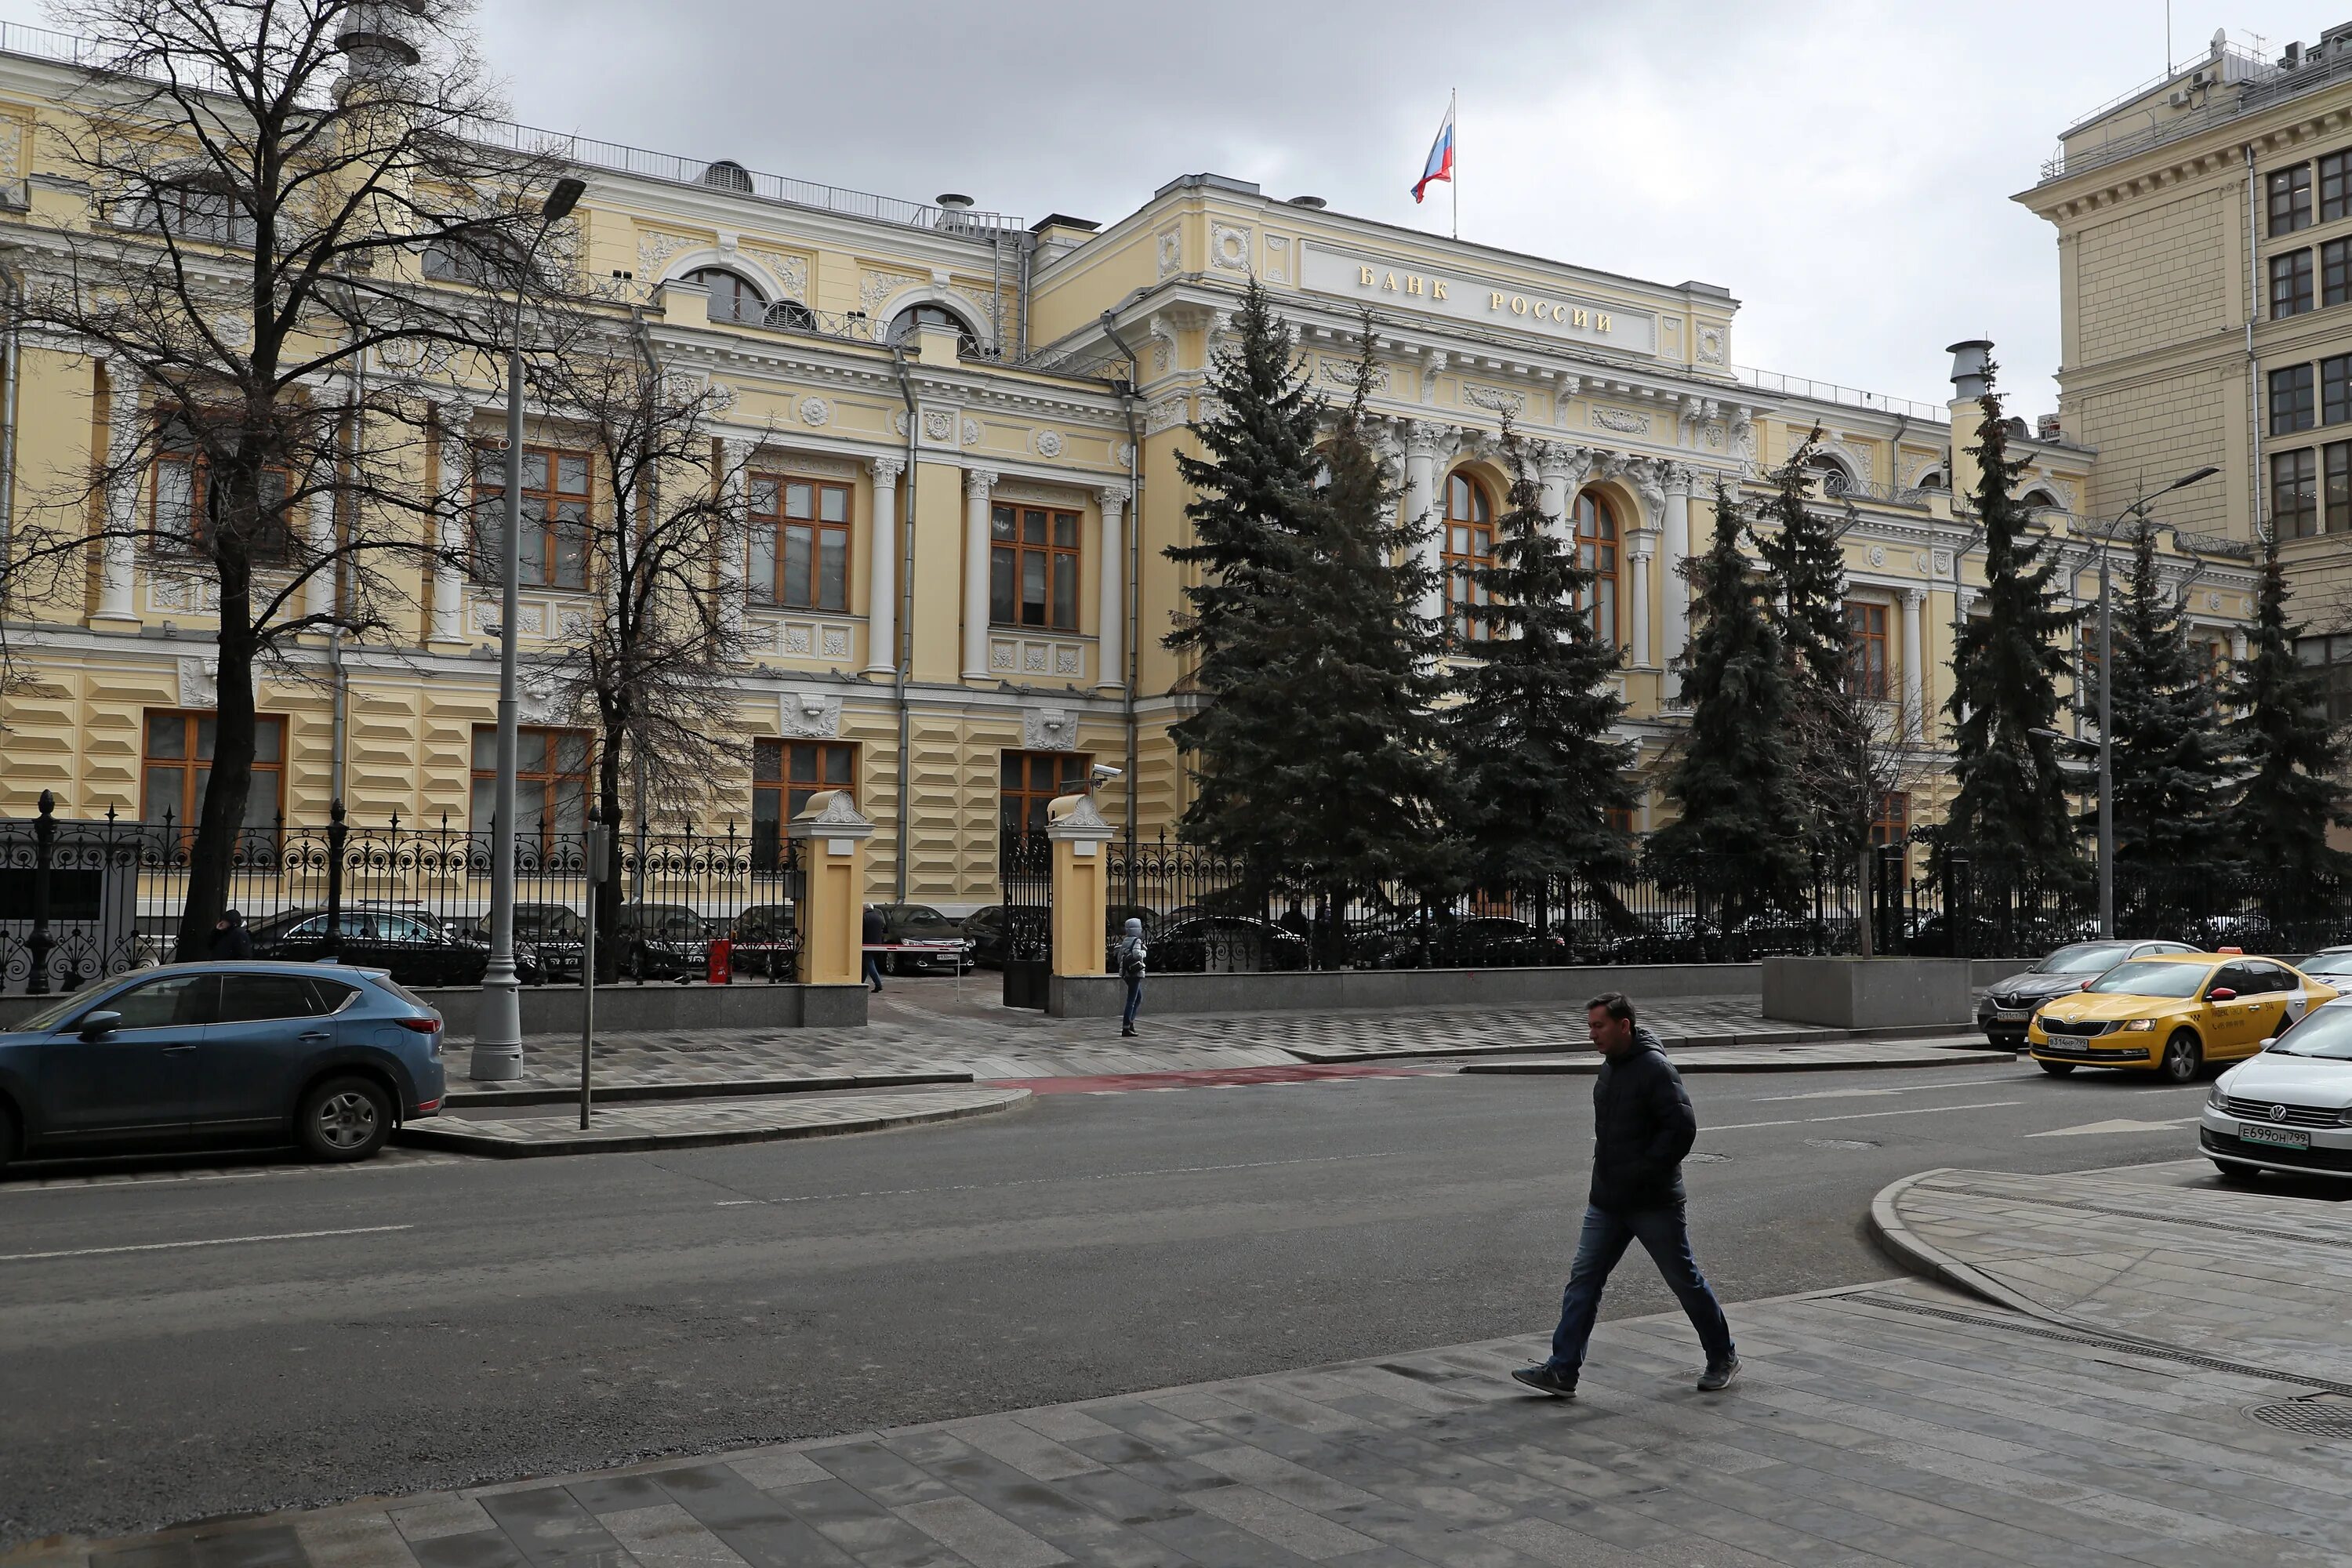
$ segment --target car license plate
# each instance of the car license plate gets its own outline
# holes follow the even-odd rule
[[[2241,1122],[2239,1126],[2239,1136],[2242,1142],[2297,1150],[2307,1150],[2310,1145],[2309,1133],[2303,1130],[2280,1128],[2260,1124]]]
[[[1994,1015],[1997,1020],[2004,1022],[2021,1022],[2029,1018],[2029,1011],[2021,1009],[1998,1009]]]

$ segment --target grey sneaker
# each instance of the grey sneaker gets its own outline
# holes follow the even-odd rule
[[[1540,1393],[1560,1398],[1572,1400],[1575,1396],[1577,1383],[1576,1373],[1561,1374],[1548,1363],[1514,1370],[1510,1375],[1518,1383]]]
[[[1697,1391],[1704,1393],[1721,1392],[1737,1381],[1742,1370],[1742,1364],[1735,1353],[1728,1361],[1710,1363],[1703,1373],[1696,1384]]]

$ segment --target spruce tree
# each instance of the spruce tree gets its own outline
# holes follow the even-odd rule
[[[2328,845],[2329,826],[2352,826],[2345,787],[2337,781],[2345,760],[2345,743],[2326,720],[2324,676],[2299,661],[2295,644],[2303,627],[2288,621],[2288,599],[2274,538],[2267,547],[2258,590],[2257,616],[2246,658],[2237,664],[2228,692],[2235,714],[2229,725],[2229,748],[2248,776],[2223,816],[2224,837],[2232,854],[2249,869],[2277,880],[2287,913],[2315,912],[2352,870],[2352,858]]]
[[[1714,542],[1707,554],[1692,561],[1698,621],[1686,662],[1683,689],[1693,709],[1688,734],[1672,767],[1665,792],[1679,810],[1676,819],[1650,836],[1651,868],[1664,886],[1693,891],[1732,934],[1750,914],[1769,910],[1796,911],[1810,873],[1809,858],[1791,773],[1790,700],[1786,654],[1739,548],[1748,516],[1738,498],[1717,488]]]
[[[2025,889],[2077,887],[2081,880],[2080,849],[2053,742],[2047,735],[2061,712],[2060,681],[2069,671],[2060,635],[2078,623],[2081,612],[2062,606],[2043,543],[2025,533],[2026,513],[2012,493],[2026,462],[2008,456],[2008,431],[1989,362],[1979,442],[1973,449],[1981,466],[1973,505],[1985,535],[1985,615],[1969,618],[1958,637],[1950,709],[1957,722],[1954,771],[1958,785],[1942,844],[1971,854],[1979,878],[1991,886]]]
[[[2114,828],[2116,868],[2163,877],[2207,875],[2221,869],[2229,860],[2215,821],[2228,763],[2228,742],[2216,720],[2214,692],[2190,650],[2185,623],[2158,577],[2153,529],[2143,520],[2137,532],[2130,576],[2112,614],[2110,710]],[[2095,807],[2081,820],[2084,831],[2096,832]]]
[[[1192,773],[1197,790],[1180,824],[1187,837],[1231,854],[1279,861],[1281,825],[1264,816],[1254,803],[1255,786],[1295,743],[1289,698],[1266,679],[1276,620],[1286,605],[1307,533],[1316,526],[1319,402],[1309,396],[1297,358],[1292,331],[1253,278],[1234,319],[1234,341],[1216,354],[1210,368],[1204,417],[1191,426],[1206,457],[1178,453],[1178,472],[1196,497],[1186,507],[1195,542],[1167,548],[1167,558],[1197,570],[1197,581],[1184,589],[1192,616],[1165,639],[1170,647],[1195,657],[1188,685],[1201,704],[1171,729]]]
[[[1810,465],[1823,432],[1817,425],[1788,461],[1771,475],[1775,491],[1760,520],[1776,525],[1775,531],[1757,533],[1757,545],[1779,591],[1773,616],[1799,680],[1818,687],[1836,687],[1845,682],[1851,649],[1845,606],[1847,582],[1838,529],[1811,508],[1810,488],[1816,472]]]
[[[1496,525],[1492,563],[1473,574],[1487,599],[1488,640],[1473,645],[1479,658],[1457,665],[1454,686],[1461,701],[1445,714],[1457,795],[1456,831],[1465,842],[1466,872],[1475,885],[1492,890],[1567,878],[1608,881],[1630,875],[1634,860],[1629,837],[1610,816],[1634,805],[1634,792],[1627,773],[1634,748],[1610,736],[1626,705],[1609,679],[1620,663],[1619,650],[1603,643],[1582,600],[1593,580],[1541,508],[1541,489],[1530,471],[1524,442],[1506,420],[1500,444],[1512,478],[1505,512]]]

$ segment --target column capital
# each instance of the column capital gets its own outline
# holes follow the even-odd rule
[[[1452,426],[1433,420],[1412,419],[1403,422],[1401,434],[1408,458],[1434,459],[1444,455],[1457,438],[1457,433]]]
[[[1925,603],[1927,596],[1927,590],[1922,586],[1912,585],[1901,587],[1898,591],[1902,602],[1906,608],[1916,611]]]
[[[875,480],[894,482],[903,474],[906,465],[902,456],[877,456],[867,458],[870,474]]]
[[[972,500],[984,500],[988,499],[1000,477],[998,471],[983,468],[966,468],[964,475],[964,488],[966,498]]]
[[[1582,484],[1594,469],[1600,454],[1591,447],[1565,442],[1538,441],[1531,443],[1539,477],[1545,480],[1563,483],[1571,489]]]
[[[1669,495],[1679,495],[1686,498],[1691,494],[1697,477],[1692,467],[1682,463],[1668,462],[1661,464],[1661,479],[1664,490]]]
[[[1133,492],[1130,487],[1124,483],[1097,485],[1096,491],[1099,503],[1105,510],[1118,509],[1123,510],[1132,499]]]

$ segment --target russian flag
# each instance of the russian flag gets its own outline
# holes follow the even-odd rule
[[[1427,185],[1435,181],[1452,182],[1454,158],[1454,113],[1451,104],[1429,154],[1423,173],[1412,192],[1417,204],[1423,202]]]

